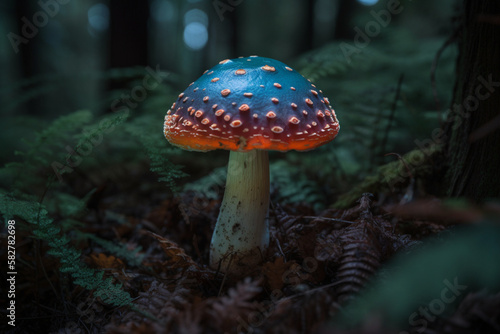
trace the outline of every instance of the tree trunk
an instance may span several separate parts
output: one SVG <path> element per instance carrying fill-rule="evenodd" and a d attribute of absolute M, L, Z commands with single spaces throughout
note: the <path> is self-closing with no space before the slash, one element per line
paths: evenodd
<path fill-rule="evenodd" d="M 447 175 L 448 196 L 463 196 L 478 201 L 500 196 L 500 37 L 500 1 L 492 0 L 464 0 L 463 16 L 463 23 L 459 37 L 459 56 L 457 62 L 457 78 L 454 95 L 454 104 L 450 110 L 445 127 L 449 168 Z"/>
<path fill-rule="evenodd" d="M 149 1 L 134 1 L 112 0 L 110 3 L 110 55 L 109 64 L 110 68 L 117 67 L 146 66 L 148 63 L 148 31 Z"/>
<path fill-rule="evenodd" d="M 351 21 L 356 11 L 360 6 L 356 1 L 350 0 L 340 0 L 338 7 L 334 35 L 335 39 L 352 40 L 355 36 L 354 26 L 353 26 Z"/>

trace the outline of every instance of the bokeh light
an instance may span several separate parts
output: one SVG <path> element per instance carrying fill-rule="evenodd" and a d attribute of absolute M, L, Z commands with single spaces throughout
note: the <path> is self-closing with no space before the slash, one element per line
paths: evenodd
<path fill-rule="evenodd" d="M 166 22 L 173 20 L 176 10 L 174 5 L 171 1 L 165 0 L 156 0 L 152 2 L 150 9 L 150 14 L 153 19 L 157 22 L 161 23 Z"/>
<path fill-rule="evenodd" d="M 184 42 L 190 49 L 195 50 L 200 50 L 207 44 L 208 40 L 208 21 L 209 23 L 208 15 L 204 11 L 195 8 L 195 9 L 188 10 L 184 16 L 184 31 L 183 36 Z"/>
<path fill-rule="evenodd" d="M 106 31 L 109 27 L 109 10 L 108 6 L 102 3 L 98 3 L 89 8 L 87 15 L 88 15 L 88 22 L 89 26 L 93 31 L 100 32 Z"/>
<path fill-rule="evenodd" d="M 208 31 L 205 25 L 199 22 L 192 22 L 185 26 L 183 37 L 184 42 L 190 49 L 195 50 L 199 50 L 203 48 L 206 44 L 208 40 Z"/>
<path fill-rule="evenodd" d="M 371 6 L 376 4 L 380 0 L 358 0 L 358 2 L 366 6 Z"/>
<path fill-rule="evenodd" d="M 197 22 L 202 24 L 206 27 L 208 27 L 208 15 L 203 11 L 199 9 L 192 9 L 188 11 L 187 11 L 185 15 L 184 16 L 184 25 L 186 26 L 190 24 L 190 23 Z"/>

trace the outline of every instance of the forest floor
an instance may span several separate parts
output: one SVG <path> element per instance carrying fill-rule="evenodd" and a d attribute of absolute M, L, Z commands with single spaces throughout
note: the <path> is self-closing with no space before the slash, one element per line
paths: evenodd
<path fill-rule="evenodd" d="M 443 302 L 428 306 L 433 313 L 412 318 L 410 311 L 401 323 L 386 321 L 382 312 L 362 311 L 361 317 L 348 317 L 349 307 L 366 292 L 372 281 L 391 280 L 391 272 L 384 269 L 386 264 L 399 255 L 417 253 L 428 238 L 481 219 L 485 210 L 470 207 L 466 210 L 446 208 L 438 198 L 426 201 L 415 199 L 403 207 L 396 206 L 404 197 L 404 193 L 379 196 L 364 193 L 351 208 L 345 210 L 329 209 L 317 213 L 309 204 L 297 203 L 282 205 L 273 202 L 270 212 L 271 239 L 269 252 L 264 255 L 264 263 L 244 278 L 233 278 L 208 267 L 208 250 L 221 199 L 207 200 L 190 191 L 175 197 L 164 195 L 158 186 L 150 186 L 149 180 L 141 180 L 142 185 L 135 185 L 134 190 L 120 189 L 113 185 L 104 185 L 95 192 L 89 202 L 87 214 L 81 220 L 83 232 L 113 243 L 125 244 L 129 253 L 121 256 L 111 252 L 101 243 L 87 239 L 74 246 L 82 250 L 83 260 L 92 268 L 104 270 L 106 278 L 110 278 L 132 296 L 134 307 L 112 307 L 90 292 L 73 283 L 70 278 L 58 270 L 58 261 L 47 256 L 47 247 L 35 240 L 22 237 L 27 231 L 18 231 L 18 249 L 24 259 L 32 262 L 19 264 L 17 308 L 18 326 L 7 333 L 39 333 L 42 327 L 45 333 L 362 333 L 401 333 L 405 331 L 424 333 L 500 333 L 500 294 L 480 293 L 475 289 L 469 289 L 450 304 L 445 312 L 439 308 Z M 498 207 L 489 210 L 498 213 Z"/>

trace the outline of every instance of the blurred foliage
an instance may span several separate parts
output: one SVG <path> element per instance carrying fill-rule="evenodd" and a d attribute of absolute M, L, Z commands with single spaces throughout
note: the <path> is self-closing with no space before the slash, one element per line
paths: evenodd
<path fill-rule="evenodd" d="M 213 169 L 209 174 L 194 181 L 186 184 L 183 189 L 184 192 L 193 192 L 197 194 L 202 197 L 205 197 L 209 199 L 216 199 L 220 198 L 223 194 L 223 190 L 225 186 L 227 170 L 227 167 L 221 167 Z"/>
<path fill-rule="evenodd" d="M 271 182 L 272 186 L 271 193 L 271 198 L 274 203 L 287 204 L 293 204 L 306 203 L 310 205 L 318 211 L 324 208 L 327 204 L 327 199 L 323 190 L 319 183 L 304 172 L 302 166 L 298 165 L 291 165 L 283 160 L 279 160 L 270 164 Z"/>
<path fill-rule="evenodd" d="M 178 151 L 167 146 L 162 134 L 163 115 L 170 89 L 165 83 L 149 91 L 149 99 L 131 110 L 126 103 L 121 101 L 121 108 L 112 113 L 101 115 L 94 111 L 86 110 L 77 111 L 60 117 L 51 122 L 40 119 L 25 133 L 17 134 L 21 138 L 24 134 L 23 150 L 16 151 L 17 161 L 7 163 L 0 171 L 0 209 L 6 224 L 8 219 L 17 218 L 17 225 L 20 230 L 29 231 L 29 236 L 44 242 L 49 248 L 48 254 L 59 259 L 61 272 L 70 274 L 74 283 L 92 291 L 106 303 L 117 306 L 131 305 L 131 297 L 109 278 L 104 278 L 104 271 L 90 268 L 81 260 L 81 250 L 74 246 L 74 241 L 85 239 L 94 241 L 112 254 L 119 256 L 134 266 L 140 265 L 144 256 L 139 247 L 132 251 L 128 250 L 125 245 L 115 244 L 92 235 L 79 232 L 83 227 L 82 218 L 87 212 L 88 204 L 95 194 L 97 189 L 103 182 L 123 180 L 123 174 L 133 171 L 137 165 L 150 165 L 153 172 L 158 173 L 159 180 L 166 181 L 167 191 L 175 186 L 175 180 L 183 176 L 180 168 L 168 159 Z M 142 78 L 137 79 L 137 70 L 124 69 L 121 79 L 129 83 L 128 90 L 141 84 Z M 120 78 L 120 71 L 114 70 L 104 78 Z M 113 90 L 109 95 L 123 94 Z"/>
<path fill-rule="evenodd" d="M 345 42 L 332 43 L 312 52 L 307 53 L 298 59 L 295 66 L 305 77 L 309 77 L 329 98 L 340 122 L 340 132 L 333 142 L 305 155 L 301 163 L 310 171 L 321 166 L 331 171 L 323 181 L 336 189 L 334 193 L 338 195 L 350 190 L 351 186 L 377 171 L 378 167 L 394 159 L 385 155 L 393 152 L 401 154 L 419 148 L 418 143 L 432 139 L 432 132 L 440 127 L 441 114 L 451 101 L 451 95 L 454 79 L 454 61 L 457 51 L 452 47 L 447 48 L 441 55 L 437 67 L 435 84 L 438 103 L 434 99 L 431 79 L 432 67 L 437 53 L 445 39 L 435 37 L 426 39 L 425 43 L 400 43 L 395 41 L 411 41 L 415 38 L 407 31 L 387 28 L 387 38 L 380 40 L 375 40 L 348 59 L 342 53 L 342 43 L 355 43 Z M 396 93 L 400 76 L 402 81 L 397 101 Z M 296 155 L 291 155 L 290 159 L 297 160 Z M 362 193 L 355 193 L 358 198 Z"/>
<path fill-rule="evenodd" d="M 317 210 L 323 209 L 327 204 L 324 192 L 321 186 L 309 176 L 303 173 L 301 165 L 293 165 L 283 159 L 275 161 L 270 161 L 271 200 L 276 203 L 286 204 L 299 203 L 303 202 L 309 204 Z M 227 167 L 220 167 L 215 169 L 207 175 L 192 182 L 186 183 L 182 191 L 187 192 L 193 192 L 199 196 L 214 199 L 222 198 L 226 181 Z"/>
<path fill-rule="evenodd" d="M 406 254 L 398 256 L 385 267 L 358 298 L 349 305 L 343 314 L 334 321 L 336 325 L 360 326 L 364 322 L 368 322 L 367 314 L 377 317 L 387 328 L 416 326 L 419 319 L 423 319 L 422 307 L 425 311 L 430 305 L 432 310 L 436 309 L 434 302 L 443 306 L 449 314 L 468 294 L 481 290 L 491 294 L 497 293 L 500 288 L 499 280 L 500 274 L 500 268 L 498 264 L 498 254 L 500 254 L 500 228 L 497 220 L 482 222 L 476 226 L 457 227 L 430 240 Z M 419 317 L 411 317 L 415 314 L 420 313 Z M 434 316 L 425 318 L 430 321 Z M 416 332 L 422 332 L 420 327 Z M 439 307 L 440 313 L 444 311 Z M 411 318 L 415 323 L 411 324 Z"/>
<path fill-rule="evenodd" d="M 425 150 L 417 149 L 411 151 L 404 155 L 399 160 L 388 163 L 377 168 L 376 172 L 372 175 L 366 177 L 363 181 L 356 185 L 349 191 L 339 196 L 337 201 L 332 205 L 337 208 L 347 208 L 353 205 L 358 199 L 360 194 L 367 193 L 381 193 L 400 192 L 405 193 L 405 186 L 412 185 L 407 189 L 412 190 L 415 180 L 424 180 L 431 177 L 433 173 L 432 166 L 436 157 L 442 153 L 441 147 L 436 145 Z M 411 200 L 412 196 L 408 199 Z"/>

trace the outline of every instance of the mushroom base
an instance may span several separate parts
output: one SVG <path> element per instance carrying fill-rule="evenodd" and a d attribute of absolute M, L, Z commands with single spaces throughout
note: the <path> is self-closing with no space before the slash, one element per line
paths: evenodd
<path fill-rule="evenodd" d="M 250 270 L 256 265 L 262 262 L 263 255 L 269 244 L 269 224 L 266 218 L 269 206 L 269 163 L 267 151 L 259 150 L 255 150 L 247 152 L 230 151 L 225 192 L 216 226 L 212 238 L 210 250 L 210 264 L 212 268 L 220 270 L 229 274 L 242 274 Z"/>

